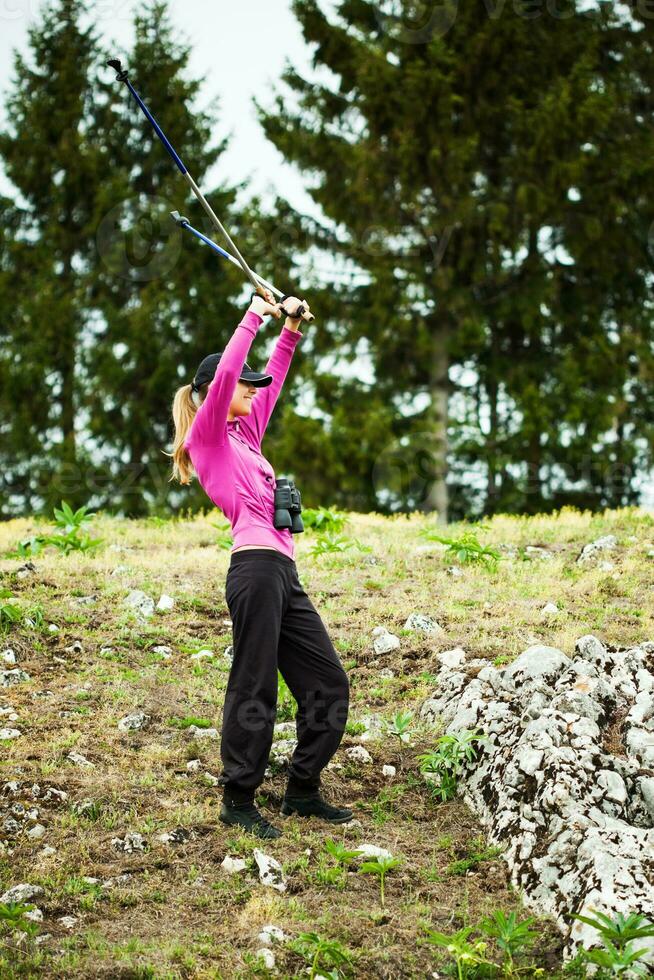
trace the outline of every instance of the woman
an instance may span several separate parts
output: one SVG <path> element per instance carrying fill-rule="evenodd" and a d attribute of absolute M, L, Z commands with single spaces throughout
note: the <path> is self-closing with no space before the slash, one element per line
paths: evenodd
<path fill-rule="evenodd" d="M 297 746 L 291 758 L 281 814 L 316 815 L 338 824 L 352 819 L 352 810 L 327 804 L 320 793 L 320 772 L 336 752 L 343 735 L 349 706 L 349 681 L 320 616 L 298 581 L 292 530 L 274 528 L 274 470 L 261 452 L 261 443 L 300 338 L 299 298 L 286 297 L 282 307 L 267 290 L 264 298 L 256 295 L 221 355 L 213 354 L 202 360 L 192 384 L 179 388 L 174 399 L 173 477 L 188 485 L 193 468 L 209 498 L 222 510 L 232 525 L 233 544 L 226 582 L 226 598 L 232 621 L 234 654 L 225 697 L 221 744 L 223 800 L 219 819 L 230 825 L 237 824 L 263 838 L 280 836 L 281 831 L 266 820 L 254 804 L 255 791 L 263 779 L 272 743 L 276 713 L 278 668 L 297 702 Z M 245 360 L 264 316 L 281 317 L 283 311 L 287 318 L 263 373 L 252 371 Z"/>

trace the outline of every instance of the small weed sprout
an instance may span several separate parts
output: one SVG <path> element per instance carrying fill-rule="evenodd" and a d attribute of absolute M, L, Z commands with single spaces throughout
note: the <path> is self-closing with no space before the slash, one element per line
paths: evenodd
<path fill-rule="evenodd" d="M 593 964 L 603 969 L 600 975 L 634 977 L 647 976 L 651 973 L 646 965 L 636 962 L 648 953 L 646 948 L 635 949 L 633 945 L 634 940 L 654 937 L 654 924 L 640 913 L 631 913 L 626 916 L 622 913 L 618 913 L 612 918 L 594 908 L 595 917 L 574 914 L 570 917 L 580 921 L 598 930 L 605 949 L 581 949 L 572 962 L 576 964 Z"/>
<path fill-rule="evenodd" d="M 380 880 L 380 900 L 382 908 L 384 907 L 384 890 L 385 878 L 388 872 L 399 865 L 402 862 L 397 858 L 390 858 L 385 856 L 381 856 L 373 861 L 366 861 L 360 867 L 360 872 L 378 875 Z"/>
<path fill-rule="evenodd" d="M 426 927 L 426 942 L 443 949 L 454 959 L 457 969 L 457 980 L 466 980 L 472 968 L 473 972 L 477 967 L 492 967 L 492 963 L 484 955 L 487 945 L 483 940 L 469 941 L 468 937 L 473 930 L 474 926 L 467 926 L 450 935 L 439 932 Z"/>
<path fill-rule="evenodd" d="M 431 530 L 424 530 L 420 533 L 428 541 L 436 541 L 448 546 L 446 553 L 454 556 L 460 562 L 464 564 L 479 564 L 492 571 L 496 571 L 499 562 L 504 560 L 502 555 L 497 551 L 489 547 L 481 545 L 473 531 L 469 530 L 465 532 L 458 538 L 451 538 L 442 536 Z"/>
<path fill-rule="evenodd" d="M 322 973 L 325 968 L 334 968 L 333 972 L 328 975 L 335 979 L 341 976 L 340 967 L 353 965 L 350 953 L 338 941 L 325 938 L 314 932 L 302 932 L 289 945 L 291 949 L 300 955 L 310 966 L 309 980 L 313 980 L 318 973 Z"/>
<path fill-rule="evenodd" d="M 459 732 L 444 735 L 437 739 L 435 748 L 419 755 L 417 759 L 421 772 L 432 775 L 436 778 L 431 780 L 434 790 L 443 802 L 452 798 L 456 794 L 457 778 L 462 768 L 462 763 L 474 761 L 477 753 L 476 743 L 487 741 L 487 737 L 476 730 L 465 730 Z"/>
<path fill-rule="evenodd" d="M 388 734 L 394 735 L 402 742 L 408 743 L 410 740 L 410 727 L 413 716 L 412 712 L 406 711 L 407 712 L 400 711 L 395 714 L 391 724 L 387 726 L 387 730 Z"/>
<path fill-rule="evenodd" d="M 496 909 L 492 916 L 488 916 L 481 920 L 479 929 L 494 940 L 505 955 L 504 975 L 508 977 L 514 976 L 514 960 L 516 956 L 526 953 L 533 945 L 538 933 L 528 928 L 536 919 L 529 917 L 518 923 L 515 911 L 511 911 L 508 915 L 501 909 Z"/>

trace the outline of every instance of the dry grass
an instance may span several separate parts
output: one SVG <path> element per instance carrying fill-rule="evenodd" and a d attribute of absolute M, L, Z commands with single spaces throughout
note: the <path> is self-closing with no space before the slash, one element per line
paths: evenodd
<path fill-rule="evenodd" d="M 359 739 L 348 732 L 323 779 L 327 798 L 353 806 L 363 830 L 277 817 L 285 778 L 281 771 L 263 783 L 259 799 L 266 815 L 285 830 L 281 839 L 262 842 L 218 822 L 219 792 L 185 767 L 195 757 L 217 776 L 221 770 L 218 742 L 195 742 L 170 722 L 195 716 L 219 728 L 229 662 L 220 654 L 232 642 L 223 588 L 230 555 L 217 547 L 214 513 L 164 524 L 97 517 L 92 529 L 106 544 L 96 555 L 60 555 L 49 549 L 34 558 L 35 574 L 18 579 L 19 558 L 0 558 L 0 584 L 18 598 L 23 615 L 41 609 L 43 627 L 13 625 L 0 642 L 12 648 L 31 681 L 2 691 L 0 705 L 13 705 L 23 738 L 2 743 L 0 779 L 66 790 L 65 804 L 44 804 L 24 794 L 0 800 L 5 811 L 14 801 L 38 807 L 47 835 L 40 841 L 0 833 L 9 849 L 0 859 L 1 890 L 24 880 L 44 887 L 42 931 L 52 938 L 25 956 L 0 947 L 1 977 L 242 978 L 269 974 L 255 963 L 259 927 L 273 921 L 292 936 L 307 930 L 338 941 L 354 956 L 353 978 L 425 978 L 441 961 L 424 942 L 423 922 L 446 933 L 474 923 L 495 909 L 522 908 L 500 857 L 488 857 L 463 874 L 452 874 L 451 863 L 484 850 L 483 828 L 460 800 L 438 804 L 421 778 L 415 759 L 439 734 L 415 724 L 408 746 L 389 735 L 366 743 L 375 764 L 351 764 L 343 751 Z M 544 546 L 554 555 L 550 560 L 507 558 L 495 572 L 470 564 L 455 578 L 446 569 L 456 563 L 437 546 L 425 552 L 421 529 L 436 526 L 426 516 L 351 515 L 344 534 L 371 547 L 380 564 L 365 564 L 358 549 L 312 557 L 313 532 L 299 536 L 297 561 L 301 582 L 322 615 L 351 680 L 351 724 L 372 710 L 390 720 L 397 711 L 416 711 L 433 689 L 438 652 L 460 645 L 473 657 L 507 663 L 529 645 L 541 641 L 571 654 L 576 638 L 590 631 L 609 644 L 632 645 L 654 637 L 652 604 L 654 520 L 642 510 L 630 508 L 596 515 L 565 509 L 556 516 L 496 517 L 478 535 L 483 545 Z M 333 864 L 322 852 L 327 836 L 353 847 L 364 840 L 390 849 L 403 863 L 387 877 L 385 909 L 380 909 L 378 879 L 353 870 L 346 873 L 343 888 L 321 881 L 321 871 Z M 122 602 L 132 588 L 175 597 L 176 607 L 141 624 Z M 259 883 L 252 865 L 256 845 L 283 862 L 290 884 L 282 896 Z M 584 543 L 608 532 L 618 537 L 612 572 L 574 563 Z M 550 921 L 541 921 L 534 962 L 554 977 L 560 965 L 561 943 Z M 0 524 L 0 555 L 38 529 L 29 519 Z M 381 658 L 373 653 L 370 630 L 379 623 L 401 636 L 401 649 Z M 143 832 L 151 847 L 144 853 L 125 855 L 112 848 L 111 839 L 131 831 Z M 436 637 L 401 629 L 411 611 L 432 615 L 445 630 Z M 288 948 L 276 947 L 279 977 L 308 976 L 302 959 Z M 136 709 L 152 716 L 146 729 L 122 735 L 117 720 Z M 194 837 L 182 845 L 163 844 L 157 835 L 179 826 L 194 830 Z M 252 867 L 229 877 L 219 865 L 226 854 L 244 856 Z M 130 877 L 109 890 L 82 883 L 82 877 L 114 878 L 128 871 Z M 98 804 L 92 816 L 77 816 L 72 805 L 87 798 Z M 95 764 L 82 769 L 65 758 L 73 748 Z M 550 600 L 558 603 L 560 615 L 544 621 L 539 610 Z M 217 653 L 214 661 L 192 661 L 190 655 L 205 646 Z M 151 653 L 156 644 L 173 648 L 169 661 Z M 65 914 L 79 918 L 71 932 L 57 920 Z M 385 762 L 398 767 L 392 781 L 380 774 Z M 93 605 L 76 604 L 76 597 L 97 596 Z M 379 678 L 381 667 L 391 667 L 396 677 Z M 457 535 L 466 528 L 457 525 L 438 532 Z M 51 857 L 40 855 L 44 843 L 57 849 Z M 59 634 L 48 633 L 47 623 L 59 624 Z M 82 652 L 65 652 L 77 640 Z"/>

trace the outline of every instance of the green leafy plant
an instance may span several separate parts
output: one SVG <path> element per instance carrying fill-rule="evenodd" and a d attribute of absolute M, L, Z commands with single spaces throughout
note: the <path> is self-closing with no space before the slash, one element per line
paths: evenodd
<path fill-rule="evenodd" d="M 231 530 L 231 523 L 224 519 L 217 522 L 209 521 L 210 525 L 218 530 L 219 534 L 216 540 L 216 543 L 218 547 L 224 550 L 231 549 L 233 542 L 233 536 Z"/>
<path fill-rule="evenodd" d="M 435 748 L 417 756 L 420 771 L 434 777 L 430 782 L 433 790 L 443 802 L 452 798 L 456 794 L 457 780 L 464 761 L 470 762 L 475 760 L 477 753 L 476 743 L 489 740 L 480 731 L 467 729 L 456 733 L 444 735 L 437 739 Z"/>
<path fill-rule="evenodd" d="M 398 711 L 395 715 L 390 725 L 387 726 L 387 733 L 395 736 L 402 742 L 408 743 L 410 739 L 410 728 L 413 715 L 411 711 Z"/>
<path fill-rule="evenodd" d="M 331 838 L 326 838 L 324 845 L 325 852 L 331 856 L 339 865 L 346 866 L 352 862 L 355 858 L 361 854 L 361 851 L 357 849 L 353 850 L 349 850 L 340 842 L 338 842 Z"/>
<path fill-rule="evenodd" d="M 320 534 L 310 550 L 310 554 L 314 556 L 319 556 L 326 553 L 340 553 L 355 546 L 352 541 L 343 536 L 339 536 L 331 532 L 328 532 L 324 534 Z"/>
<path fill-rule="evenodd" d="M 341 976 L 340 968 L 351 966 L 353 962 L 351 954 L 337 941 L 322 937 L 317 932 L 302 932 L 289 944 L 290 948 L 301 956 L 310 966 L 309 980 L 313 980 L 320 973 L 335 980 Z M 335 969 L 327 974 L 323 971 L 331 967 Z"/>
<path fill-rule="evenodd" d="M 484 954 L 488 944 L 484 940 L 469 941 L 470 933 L 474 931 L 474 926 L 467 926 L 450 935 L 437 931 L 425 926 L 427 943 L 445 950 L 456 964 L 458 980 L 466 980 L 470 975 L 470 971 L 483 966 L 492 967 L 492 963 L 486 958 Z"/>
<path fill-rule="evenodd" d="M 36 908 L 33 904 L 9 901 L 11 902 L 0 903 L 0 926 L 3 933 L 11 935 L 12 933 L 21 932 L 25 934 L 28 942 L 32 942 L 39 931 L 40 927 L 38 923 L 26 918 L 26 914 Z M 0 946 L 5 944 L 0 941 Z"/>
<path fill-rule="evenodd" d="M 15 624 L 20 621 L 22 614 L 16 597 L 13 597 L 11 591 L 6 589 L 0 589 L 0 632 L 5 633 Z"/>
<path fill-rule="evenodd" d="M 482 863 L 486 861 L 491 860 L 501 853 L 501 848 L 498 846 L 493 846 L 487 847 L 483 838 L 479 837 L 470 842 L 470 848 L 465 856 L 457 860 L 451 862 L 446 869 L 447 873 L 451 875 L 465 875 L 468 871 L 477 867 Z"/>
<path fill-rule="evenodd" d="M 654 923 L 640 913 L 631 913 L 626 916 L 622 913 L 618 913 L 612 918 L 594 908 L 595 917 L 573 914 L 571 918 L 581 921 L 597 930 L 605 949 L 585 949 L 580 951 L 574 962 L 590 963 L 600 967 L 599 977 L 614 977 L 618 976 L 635 977 L 651 975 L 648 967 L 637 961 L 647 954 L 647 949 L 634 949 L 633 942 L 637 939 L 651 938 L 654 934 Z"/>
<path fill-rule="evenodd" d="M 522 921 L 518 921 L 515 911 L 511 911 L 508 915 L 501 909 L 496 909 L 493 914 L 482 919 L 479 925 L 480 930 L 493 939 L 505 956 L 504 971 L 504 976 L 511 977 L 517 974 L 514 962 L 515 958 L 526 953 L 533 945 L 537 937 L 537 932 L 528 928 L 536 920 L 532 917 L 528 917 Z"/>
<path fill-rule="evenodd" d="M 360 867 L 360 872 L 365 873 L 371 873 L 379 876 L 380 882 L 380 900 L 382 908 L 384 907 L 384 886 L 387 873 L 394 868 L 400 865 L 401 861 L 397 858 L 390 858 L 385 856 L 381 856 L 372 861 L 366 861 Z"/>
<path fill-rule="evenodd" d="M 324 507 L 320 507 L 315 509 L 309 508 L 302 510 L 302 518 L 305 529 L 310 528 L 318 532 L 338 532 L 342 530 L 347 520 L 347 515 L 335 509 L 329 509 Z"/>
<path fill-rule="evenodd" d="M 446 553 L 454 556 L 460 562 L 464 564 L 470 564 L 474 563 L 482 565 L 493 571 L 497 568 L 498 562 L 505 559 L 500 552 L 481 544 L 474 533 L 470 530 L 465 531 L 460 537 L 456 538 L 442 536 L 431 530 L 423 530 L 422 535 L 427 541 L 436 541 L 448 546 Z"/>
<path fill-rule="evenodd" d="M 46 547 L 51 546 L 66 554 L 74 551 L 89 552 L 99 547 L 103 540 L 102 538 L 91 538 L 85 529 L 94 515 L 87 513 L 87 506 L 80 507 L 77 511 L 73 511 L 69 504 L 62 500 L 61 508 L 53 508 L 55 533 L 48 535 L 35 535 L 20 542 L 12 554 L 16 557 L 34 556 Z"/>

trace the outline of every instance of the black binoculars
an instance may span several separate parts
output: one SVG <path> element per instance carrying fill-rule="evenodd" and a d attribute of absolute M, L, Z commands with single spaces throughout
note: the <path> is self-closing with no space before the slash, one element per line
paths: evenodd
<path fill-rule="evenodd" d="M 284 478 L 278 478 L 276 482 L 274 497 L 274 529 L 290 529 L 293 534 L 305 531 L 300 514 L 301 510 L 301 495 L 299 490 L 295 487 L 294 482 Z"/>

